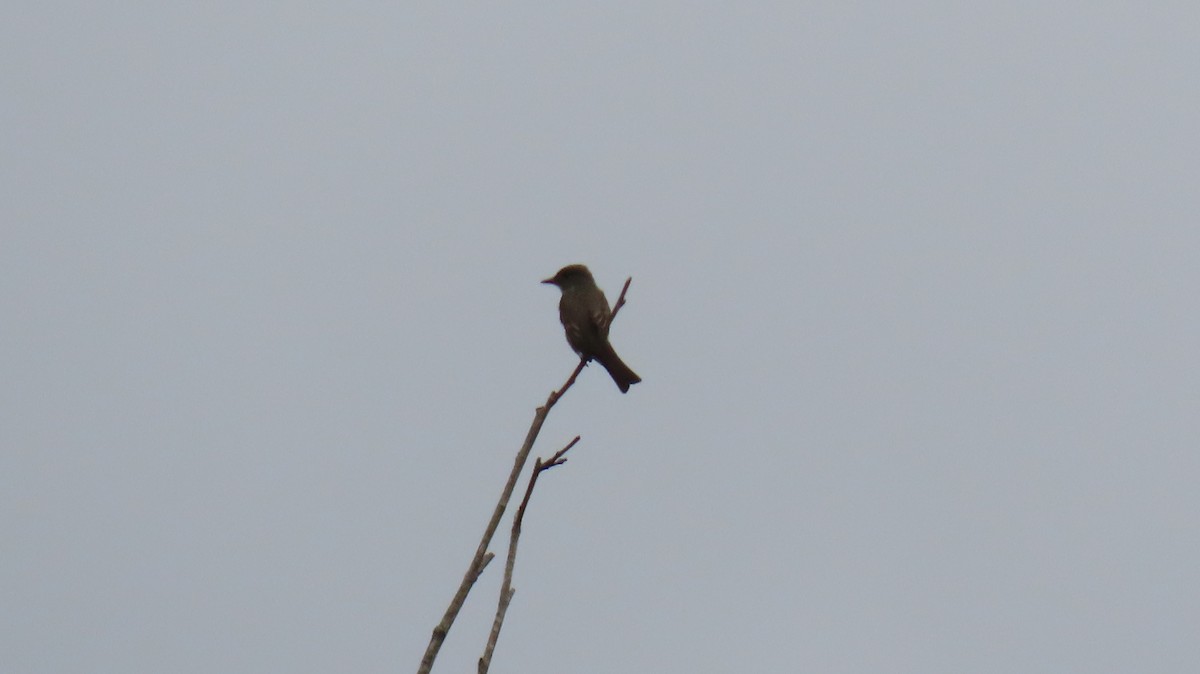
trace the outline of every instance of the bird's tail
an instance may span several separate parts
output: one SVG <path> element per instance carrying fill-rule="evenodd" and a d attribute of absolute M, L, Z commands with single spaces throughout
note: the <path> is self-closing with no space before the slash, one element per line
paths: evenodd
<path fill-rule="evenodd" d="M 623 394 L 627 392 L 630 386 L 640 382 L 641 378 L 622 361 L 610 344 L 606 343 L 601 353 L 596 356 L 595 360 L 601 364 L 608 372 Z"/>

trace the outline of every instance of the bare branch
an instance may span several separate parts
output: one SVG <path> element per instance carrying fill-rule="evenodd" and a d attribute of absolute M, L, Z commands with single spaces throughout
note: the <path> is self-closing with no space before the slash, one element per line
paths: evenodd
<path fill-rule="evenodd" d="M 487 549 L 502 517 L 530 451 L 550 410 L 574 383 L 586 363 L 582 358 L 572 374 L 559 389 L 550 393 L 544 405 L 538 408 L 523 444 L 516 455 L 512 470 L 474 556 L 457 590 L 441 620 L 434 629 L 418 670 L 418 674 L 429 674 L 439 651 L 446 637 L 474 584 L 489 560 Z M 612 313 L 613 318 L 625 302 L 625 296 L 631 282 L 631 277 L 626 280 Z"/>
<path fill-rule="evenodd" d="M 624 284 L 622 289 L 616 302 L 613 306 L 611 313 L 610 322 L 611 324 L 611 318 L 614 318 L 620 309 L 625 303 L 625 297 L 632 280 L 632 277 L 628 277 Z"/>
<path fill-rule="evenodd" d="M 565 455 L 581 438 L 577 436 L 564 447 L 553 455 L 549 461 L 544 462 L 539 457 L 535 462 L 535 466 L 530 478 L 525 494 L 514 517 L 505 570 L 498 606 L 484 654 L 478 661 L 478 674 L 487 674 L 496 643 L 510 602 L 515 591 L 511 586 L 519 537 L 525 512 L 539 475 L 544 471 L 566 462 Z"/>

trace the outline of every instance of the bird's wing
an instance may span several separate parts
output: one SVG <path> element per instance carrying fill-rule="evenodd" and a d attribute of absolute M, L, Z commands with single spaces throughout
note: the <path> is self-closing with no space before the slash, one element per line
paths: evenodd
<path fill-rule="evenodd" d="M 607 301 L 602 291 L 596 288 L 596 293 L 598 300 L 594 303 L 594 307 L 590 314 L 589 318 L 596 335 L 603 339 L 607 338 L 611 321 L 611 312 Z"/>

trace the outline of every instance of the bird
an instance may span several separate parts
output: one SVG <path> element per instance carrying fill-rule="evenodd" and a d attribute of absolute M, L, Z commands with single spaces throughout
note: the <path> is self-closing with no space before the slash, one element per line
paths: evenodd
<path fill-rule="evenodd" d="M 552 277 L 541 281 L 558 287 L 562 292 L 559 307 L 560 320 L 564 328 L 568 344 L 582 358 L 587 361 L 596 360 L 606 369 L 622 393 L 626 393 L 631 385 L 641 382 L 641 378 L 621 360 L 609 342 L 608 335 L 612 314 L 607 300 L 602 290 L 598 288 L 590 271 L 583 264 L 572 264 L 563 267 Z"/>

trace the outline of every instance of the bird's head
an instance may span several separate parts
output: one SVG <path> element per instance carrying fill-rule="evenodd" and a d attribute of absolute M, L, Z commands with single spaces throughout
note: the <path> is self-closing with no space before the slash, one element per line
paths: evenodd
<path fill-rule="evenodd" d="M 555 285 L 564 290 L 584 284 L 594 284 L 592 276 L 590 272 L 586 266 L 581 264 L 573 264 L 564 267 L 557 272 L 553 277 L 543 280 L 542 283 Z"/>

